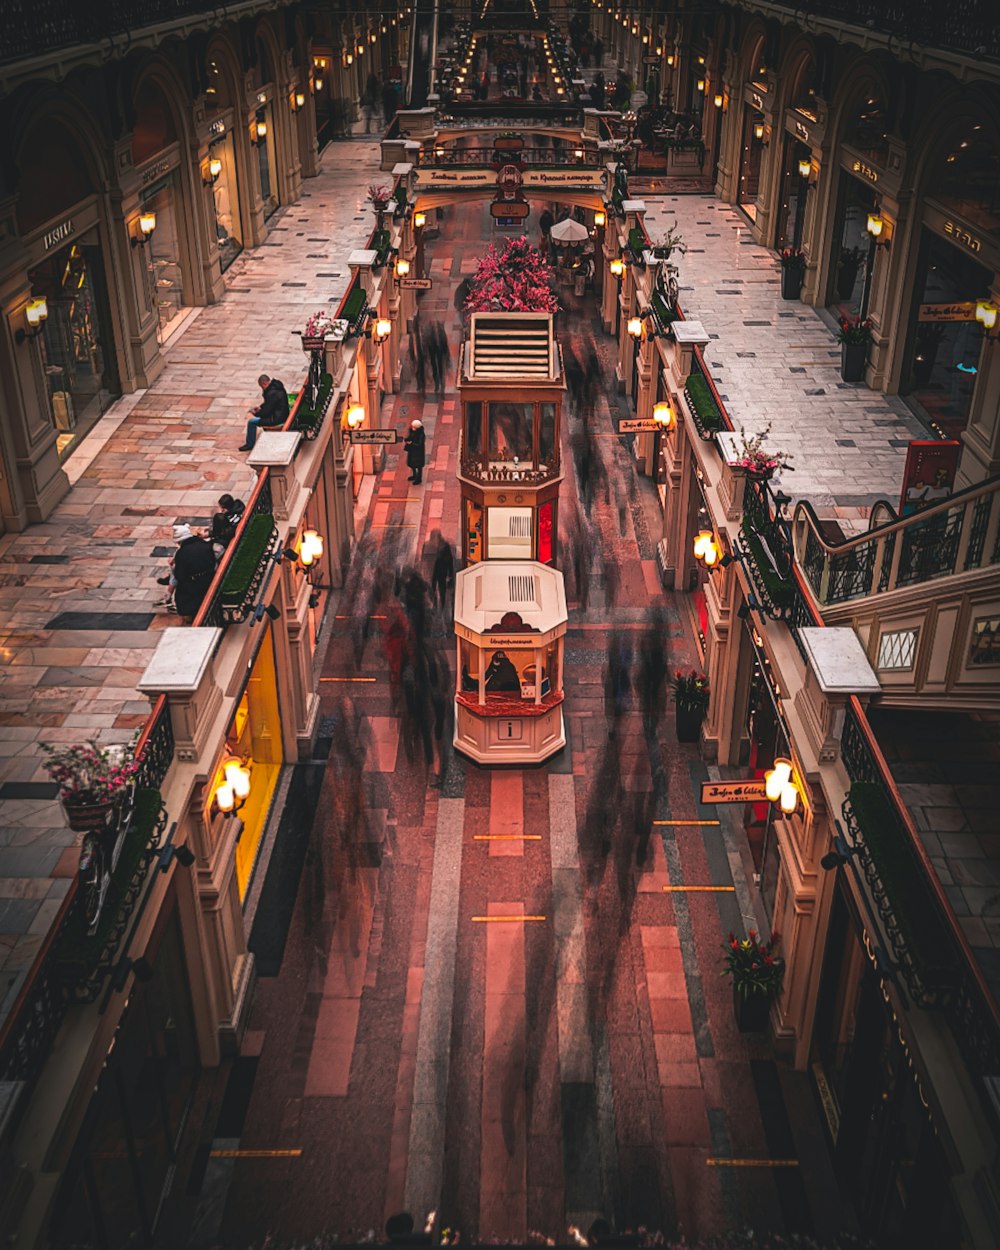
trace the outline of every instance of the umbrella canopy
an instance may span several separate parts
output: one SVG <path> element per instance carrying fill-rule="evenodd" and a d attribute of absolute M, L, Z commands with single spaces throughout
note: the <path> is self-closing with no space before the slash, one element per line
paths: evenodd
<path fill-rule="evenodd" d="M 572 218 L 567 218 L 552 226 L 550 236 L 555 243 L 581 243 L 589 237 L 589 232 L 586 226 Z"/>

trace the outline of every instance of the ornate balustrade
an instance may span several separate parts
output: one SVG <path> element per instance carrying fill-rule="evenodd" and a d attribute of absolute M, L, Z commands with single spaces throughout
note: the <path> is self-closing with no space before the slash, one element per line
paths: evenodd
<path fill-rule="evenodd" d="M 807 9 L 795 0 L 776 0 L 777 7 L 801 14 L 808 12 L 810 16 L 828 18 L 840 25 L 851 25 L 895 36 L 908 45 L 912 43 L 926 47 L 957 50 L 1000 59 L 1000 27 L 996 19 L 996 7 L 992 0 L 957 0 L 945 6 L 932 0 L 901 0 L 887 5 L 876 0 L 812 0 Z"/>

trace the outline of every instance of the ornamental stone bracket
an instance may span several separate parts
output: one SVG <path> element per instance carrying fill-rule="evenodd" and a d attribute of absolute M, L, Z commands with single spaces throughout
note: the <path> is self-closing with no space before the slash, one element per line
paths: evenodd
<path fill-rule="evenodd" d="M 743 514 L 746 477 L 742 469 L 735 464 L 739 454 L 737 447 L 737 435 L 730 431 L 721 431 L 715 437 L 724 465 L 720 481 L 720 496 L 725 509 L 726 521 L 737 524 L 741 522 Z"/>
<path fill-rule="evenodd" d="M 845 627 L 803 627 L 798 631 L 807 663 L 806 680 L 795 696 L 794 705 L 800 716 L 819 763 L 834 763 L 839 757 L 847 701 L 853 694 L 864 700 L 880 691 L 880 685 L 854 629 Z"/>

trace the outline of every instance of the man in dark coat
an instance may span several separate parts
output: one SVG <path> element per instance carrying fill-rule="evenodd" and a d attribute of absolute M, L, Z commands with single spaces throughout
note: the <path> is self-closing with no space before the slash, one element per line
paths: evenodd
<path fill-rule="evenodd" d="M 411 471 L 411 476 L 407 479 L 415 484 L 421 484 L 423 467 L 425 462 L 425 433 L 420 419 L 414 419 L 411 424 L 409 433 L 404 441 L 407 464 Z"/>
<path fill-rule="evenodd" d="M 183 624 L 191 625 L 201 605 L 215 572 L 216 562 L 212 543 L 194 533 L 187 524 L 174 525 L 174 536 L 179 544 L 174 558 L 173 571 L 176 579 L 175 598 L 176 608 Z"/>
<path fill-rule="evenodd" d="M 432 576 L 432 586 L 436 602 L 439 608 L 444 610 L 449 590 L 455 585 L 455 564 L 454 551 L 450 543 L 445 540 L 438 529 L 431 538 L 436 544 Z"/>
<path fill-rule="evenodd" d="M 263 395 L 262 403 L 253 409 L 247 424 L 245 442 L 238 450 L 247 452 L 253 448 L 259 428 L 279 427 L 285 424 L 289 413 L 289 404 L 287 392 L 282 382 L 263 373 L 258 379 Z"/>

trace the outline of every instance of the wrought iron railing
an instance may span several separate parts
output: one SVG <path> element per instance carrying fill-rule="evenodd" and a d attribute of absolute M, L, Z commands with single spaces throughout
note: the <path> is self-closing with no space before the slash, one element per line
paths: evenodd
<path fill-rule="evenodd" d="M 273 510 L 269 473 L 265 468 L 260 474 L 253 492 L 233 537 L 223 554 L 201 606 L 193 621 L 194 626 L 215 626 L 223 629 L 231 622 L 223 603 L 223 588 L 226 578 L 253 517 L 263 514 L 272 514 Z"/>
<path fill-rule="evenodd" d="M 509 157 L 523 166 L 566 169 L 602 169 L 606 158 L 593 150 L 580 148 L 585 154 L 580 157 L 575 156 L 575 151 L 561 152 L 548 148 L 526 148 L 508 152 L 501 148 L 483 146 L 458 148 L 438 145 L 422 148 L 418 156 L 418 165 L 422 167 L 435 167 L 486 168 L 502 163 Z"/>
<path fill-rule="evenodd" d="M 799 501 L 795 511 L 796 554 L 819 604 L 830 605 L 914 585 L 1000 563 L 1000 477 L 995 477 L 959 492 L 911 516 L 897 517 L 888 505 L 877 514 L 873 508 L 873 520 L 888 513 L 891 519 L 877 524 L 864 534 L 833 544 L 824 537 L 820 521 L 808 501 Z"/>
<path fill-rule="evenodd" d="M 852 784 L 870 789 L 879 798 L 877 834 L 883 849 L 881 863 L 869 844 L 872 834 L 858 810 L 858 800 L 844 804 L 850 847 L 861 863 L 895 960 L 917 1005 L 941 1009 L 966 1063 L 977 1077 L 1000 1074 L 1000 1011 L 924 846 L 857 698 L 850 698 L 841 739 L 841 758 Z M 914 937 L 917 927 L 933 923 L 933 932 L 918 935 L 931 950 L 932 968 L 922 962 Z M 908 915 L 912 918 L 909 933 L 903 920 Z"/>
<path fill-rule="evenodd" d="M 740 532 L 733 540 L 761 607 L 774 619 L 786 617 L 793 604 L 795 589 L 793 582 L 793 551 L 789 523 L 784 514 L 783 504 L 774 493 L 769 480 L 749 474 L 744 482 L 743 519 Z"/>
<path fill-rule="evenodd" d="M 90 0 L 89 4 L 74 0 L 5 0 L 2 7 L 3 21 L 0 25 L 0 63 L 36 56 L 41 52 L 73 46 L 98 43 L 107 46 L 114 39 L 145 28 L 200 16 L 213 25 L 238 19 L 243 9 L 250 11 L 259 6 L 235 2 L 224 5 L 208 0 Z"/>
<path fill-rule="evenodd" d="M 934 0 L 898 0 L 894 3 L 882 3 L 878 0 L 811 0 L 806 5 L 799 0 L 776 0 L 777 5 L 797 14 L 831 18 L 838 25 L 856 26 L 894 36 L 908 44 L 915 44 L 925 47 L 960 50 L 981 57 L 1000 58 L 1000 32 L 994 0 L 956 0 L 946 5 Z"/>

